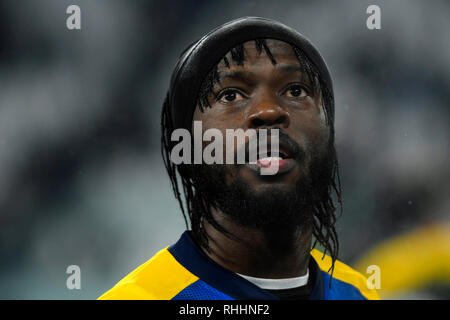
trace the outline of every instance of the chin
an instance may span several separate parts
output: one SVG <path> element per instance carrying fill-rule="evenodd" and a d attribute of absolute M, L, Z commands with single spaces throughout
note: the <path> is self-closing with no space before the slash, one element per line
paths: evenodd
<path fill-rule="evenodd" d="M 278 198 L 275 202 L 282 201 L 282 198 L 286 200 L 291 197 L 296 193 L 296 189 L 295 185 L 291 184 L 277 183 L 273 183 L 269 184 L 262 184 L 250 187 L 249 190 L 254 193 L 255 197 L 264 200 L 269 200 L 266 198 L 273 198 L 271 199 Z"/>

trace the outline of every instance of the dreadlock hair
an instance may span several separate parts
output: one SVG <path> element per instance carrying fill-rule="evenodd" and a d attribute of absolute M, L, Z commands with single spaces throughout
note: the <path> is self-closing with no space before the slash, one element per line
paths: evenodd
<path fill-rule="evenodd" d="M 339 215 L 342 214 L 342 195 L 337 155 L 334 144 L 334 103 L 331 91 L 321 77 L 317 69 L 304 52 L 295 46 L 291 45 L 301 66 L 303 77 L 307 76 L 310 80 L 313 92 L 320 95 L 325 111 L 325 116 L 330 135 L 329 143 L 331 174 L 326 177 L 328 184 L 325 193 L 316 196 L 319 200 L 318 204 L 313 207 L 313 218 L 312 223 L 314 240 L 311 251 L 318 243 L 324 247 L 323 258 L 328 253 L 332 259 L 332 264 L 329 270 L 333 274 L 335 261 L 337 260 L 339 249 L 338 237 L 335 227 L 337 216 L 337 208 L 334 204 L 333 197 L 333 192 L 339 205 Z M 174 194 L 181 208 L 186 225 L 189 230 L 189 220 L 192 232 L 196 242 L 206 250 L 210 252 L 209 238 L 204 228 L 204 221 L 208 222 L 217 230 L 229 236 L 234 237 L 215 220 L 209 206 L 216 206 L 210 203 L 196 186 L 193 178 L 193 165 L 182 164 L 176 165 L 170 161 L 170 153 L 173 146 L 171 135 L 175 128 L 172 121 L 169 103 L 169 96 L 167 95 L 163 104 L 161 118 L 162 141 L 161 148 L 164 163 L 170 179 Z M 208 99 L 212 93 L 215 84 L 219 82 L 218 65 L 222 60 L 226 67 L 230 67 L 228 56 L 238 65 L 243 65 L 245 60 L 244 44 L 242 43 L 231 49 L 212 69 L 205 78 L 198 93 L 197 104 L 201 112 L 210 106 Z M 264 51 L 273 64 L 277 63 L 265 39 L 255 39 L 254 42 L 259 55 Z"/>

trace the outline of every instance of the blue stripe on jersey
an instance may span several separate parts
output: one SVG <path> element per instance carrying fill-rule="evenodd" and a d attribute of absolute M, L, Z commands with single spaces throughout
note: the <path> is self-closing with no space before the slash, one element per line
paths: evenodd
<path fill-rule="evenodd" d="M 176 295 L 172 300 L 235 300 L 227 295 L 219 291 L 201 280 L 197 280 L 197 281 L 188 286 Z"/>
<path fill-rule="evenodd" d="M 278 298 L 267 291 L 260 288 L 245 279 L 226 269 L 219 265 L 207 256 L 194 242 L 187 231 L 182 234 L 179 241 L 168 249 L 175 259 L 188 270 L 209 285 L 218 289 L 226 295 L 235 299 L 268 300 L 278 300 Z"/>
<path fill-rule="evenodd" d="M 179 292 L 173 299 L 187 300 L 194 299 L 206 300 L 221 299 L 225 300 L 234 299 L 250 299 L 254 300 L 267 299 L 273 299 L 278 300 L 279 298 L 260 288 L 243 278 L 217 264 L 207 256 L 203 252 L 195 243 L 188 232 L 184 232 L 179 241 L 168 249 L 178 262 L 193 274 L 197 276 L 199 279 Z M 331 289 L 329 286 L 330 275 L 326 272 L 321 270 L 316 261 L 311 256 L 310 263 L 310 270 L 311 274 L 315 274 L 313 287 L 312 291 L 309 297 L 310 300 L 364 300 L 366 299 L 357 288 L 343 281 L 333 278 Z"/>

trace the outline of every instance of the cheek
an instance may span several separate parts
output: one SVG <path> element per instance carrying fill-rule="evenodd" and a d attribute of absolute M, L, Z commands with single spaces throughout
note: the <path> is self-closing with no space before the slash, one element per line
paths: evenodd
<path fill-rule="evenodd" d="M 326 113 L 323 100 L 321 94 L 319 97 L 315 99 L 314 104 L 315 110 L 315 114 L 317 119 L 316 124 L 319 129 L 326 133 L 328 133 L 329 129 L 327 125 L 326 117 Z"/>
<path fill-rule="evenodd" d="M 295 119 L 292 119 L 291 126 L 289 134 L 292 133 L 292 137 L 296 139 L 305 150 L 308 153 L 312 148 L 322 150 L 320 149 L 328 148 L 328 143 L 330 135 L 329 128 L 326 123 L 326 120 L 322 113 L 316 112 L 310 112 L 306 113 L 298 114 Z"/>
<path fill-rule="evenodd" d="M 193 117 L 193 121 L 201 121 L 203 129 L 206 130 L 211 128 L 218 129 L 222 131 L 229 128 L 234 128 L 232 118 L 228 115 L 227 115 L 216 108 L 206 108 L 203 113 L 197 108 L 194 113 Z"/>
<path fill-rule="evenodd" d="M 241 129 L 241 123 L 242 115 L 235 113 L 231 113 L 223 110 L 219 108 L 206 108 L 203 113 L 197 108 L 194 113 L 193 118 L 193 125 L 195 121 L 200 121 L 202 126 L 203 133 L 209 129 L 215 129 L 219 130 L 222 134 L 224 149 L 225 153 L 226 135 L 226 130 L 229 129 L 235 130 L 237 129 Z M 206 146 L 211 142 L 204 142 L 203 145 Z M 235 140 L 235 147 L 237 143 Z"/>
<path fill-rule="evenodd" d="M 329 138 L 330 134 L 329 132 L 329 128 L 326 124 L 325 120 L 319 119 L 316 124 L 316 126 L 310 128 L 308 132 L 308 138 L 309 142 L 313 145 L 316 150 L 325 150 L 328 146 Z"/>
<path fill-rule="evenodd" d="M 197 107 L 194 112 L 192 122 L 191 132 L 193 130 L 193 126 L 195 121 L 201 121 L 203 125 L 203 121 L 204 113 L 200 112 L 199 108 Z"/>
<path fill-rule="evenodd" d="M 202 125 L 203 136 L 204 132 L 209 129 L 217 129 L 222 133 L 223 160 L 225 163 L 226 153 L 226 129 L 236 129 L 233 125 L 233 120 L 230 116 L 220 112 L 216 109 L 208 108 L 202 112 L 197 108 L 194 113 L 193 117 L 193 121 L 201 121 Z M 237 169 L 235 165 L 228 164 L 218 165 L 219 166 L 223 166 L 225 182 L 226 185 L 230 185 L 237 177 Z M 213 141 L 203 141 L 202 143 L 203 149 Z M 234 148 L 235 153 L 238 147 L 235 140 Z"/>

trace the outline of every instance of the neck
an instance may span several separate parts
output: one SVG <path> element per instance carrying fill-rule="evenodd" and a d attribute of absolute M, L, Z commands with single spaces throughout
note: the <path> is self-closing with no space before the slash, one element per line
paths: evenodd
<path fill-rule="evenodd" d="M 204 227 L 209 239 L 209 246 L 211 250 L 204 250 L 205 253 L 214 261 L 225 268 L 234 272 L 252 277 L 276 279 L 298 277 L 306 274 L 309 262 L 311 241 L 312 237 L 312 230 L 310 225 L 294 228 L 287 227 L 278 232 L 263 231 L 245 227 L 238 225 L 226 215 L 217 211 L 213 211 L 213 217 L 219 224 L 231 233 L 231 235 L 225 234 L 217 230 L 207 222 L 204 222 Z"/>

